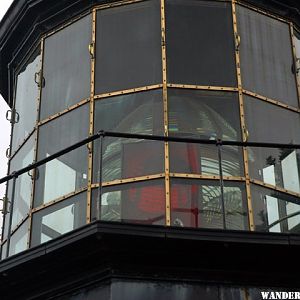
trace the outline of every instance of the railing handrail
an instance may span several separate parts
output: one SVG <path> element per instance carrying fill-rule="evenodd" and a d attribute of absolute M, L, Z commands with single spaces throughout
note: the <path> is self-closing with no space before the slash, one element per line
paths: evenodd
<path fill-rule="evenodd" d="M 90 136 L 47 157 L 29 165 L 10 174 L 0 179 L 0 184 L 1 184 L 32 170 L 53 160 L 56 158 L 68 153 L 84 145 L 96 140 L 101 137 L 113 137 L 133 139 L 150 140 L 156 141 L 173 142 L 191 143 L 213 145 L 233 146 L 248 147 L 275 148 L 296 149 L 300 149 L 300 144 L 284 144 L 276 143 L 254 142 L 245 142 L 228 140 L 214 139 L 206 139 L 192 138 L 169 136 L 150 135 L 142 134 L 125 133 L 100 130 L 95 134 Z"/>

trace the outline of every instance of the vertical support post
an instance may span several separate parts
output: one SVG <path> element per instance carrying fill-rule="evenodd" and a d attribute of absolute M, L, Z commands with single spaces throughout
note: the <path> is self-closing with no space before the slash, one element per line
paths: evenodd
<path fill-rule="evenodd" d="M 221 199 L 222 217 L 223 225 L 223 229 L 226 230 L 226 214 L 224 198 L 224 182 L 223 178 L 222 161 L 222 155 L 221 150 L 222 146 L 222 142 L 221 140 L 217 140 L 216 144 L 218 151 L 218 159 L 219 167 L 220 185 Z"/>
<path fill-rule="evenodd" d="M 103 148 L 104 136 L 104 132 L 100 132 L 99 145 L 99 162 L 98 166 L 99 178 L 98 184 L 99 184 L 98 190 L 97 201 L 97 207 L 96 205 L 97 213 L 97 219 L 100 219 L 101 200 L 102 196 L 102 188 L 103 178 L 102 174 L 103 164 L 102 165 L 103 159 Z"/>
<path fill-rule="evenodd" d="M 167 78 L 166 45 L 166 30 L 165 25 L 166 27 L 165 16 L 165 0 L 160 0 L 161 12 L 161 40 L 162 60 L 162 64 L 163 86 L 163 98 L 164 120 L 164 135 L 168 137 L 168 106 L 167 83 Z M 165 159 L 165 187 L 166 209 L 166 225 L 169 226 L 171 225 L 171 212 L 170 189 L 170 184 L 169 151 L 169 143 L 165 141 L 164 145 Z"/>
<path fill-rule="evenodd" d="M 27 248 L 30 248 L 31 241 L 32 221 L 32 210 L 34 207 L 34 199 L 36 183 L 36 179 L 38 178 L 38 169 L 35 169 L 31 171 L 33 172 L 32 176 L 32 189 L 30 205 L 29 220 L 28 233 Z M 39 127 L 38 122 L 39 124 L 40 113 L 41 107 L 42 89 L 43 85 L 41 83 L 39 86 L 39 95 L 37 101 L 38 101 L 37 105 L 36 132 L 35 138 L 34 155 L 34 162 L 38 161 L 37 160 L 38 154 L 38 143 Z M 40 44 L 41 49 L 40 60 L 40 65 L 41 69 L 40 72 L 41 76 L 41 80 L 43 80 L 43 73 L 44 51 L 44 47 L 45 43 L 44 38 L 44 36 L 41 40 L 41 46 Z"/>
<path fill-rule="evenodd" d="M 18 176 L 14 175 L 13 179 L 12 188 L 12 193 L 10 205 L 10 212 L 8 228 L 7 239 L 6 257 L 6 259 L 9 255 L 9 252 L 11 236 L 11 231 L 13 216 L 14 205 L 15 195 L 16 179 L 17 181 Z"/>
<path fill-rule="evenodd" d="M 235 51 L 236 67 L 238 87 L 239 99 L 240 117 L 240 121 L 242 132 L 242 137 L 245 143 L 248 139 L 248 132 L 246 127 L 243 96 L 242 79 L 241 73 L 240 56 L 240 45 L 242 42 L 238 32 L 237 20 L 236 7 L 236 1 L 232 0 L 232 13 L 233 25 L 235 45 Z M 247 147 L 243 147 L 244 169 L 246 181 L 246 192 L 247 196 L 248 214 L 250 228 L 251 232 L 255 230 L 254 223 L 253 209 L 252 202 L 250 184 L 249 168 L 248 161 L 248 152 Z"/>
<path fill-rule="evenodd" d="M 87 46 L 87 51 L 90 50 L 91 60 L 91 70 L 90 101 L 90 115 L 89 119 L 90 123 L 89 128 L 89 136 L 92 136 L 94 133 L 94 109 L 95 103 L 94 105 L 95 85 L 95 55 L 96 33 L 96 9 L 94 8 L 92 12 L 92 31 L 91 44 Z M 92 194 L 92 190 L 91 185 L 92 187 L 93 167 L 93 141 L 87 145 L 89 154 L 88 155 L 88 176 L 87 199 L 87 208 L 86 223 L 91 223 L 91 208 Z"/>

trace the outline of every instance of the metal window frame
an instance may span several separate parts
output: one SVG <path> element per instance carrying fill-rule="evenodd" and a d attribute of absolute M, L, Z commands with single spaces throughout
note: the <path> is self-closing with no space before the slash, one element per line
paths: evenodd
<path fill-rule="evenodd" d="M 37 161 L 39 127 L 88 103 L 90 108 L 89 115 L 90 126 L 89 127 L 89 136 L 94 135 L 94 118 L 95 102 L 108 98 L 120 95 L 158 89 L 162 89 L 163 93 L 164 125 L 164 136 L 168 137 L 169 133 L 168 128 L 168 88 L 194 89 L 199 90 L 231 92 L 238 92 L 239 96 L 240 121 L 242 132 L 243 141 L 247 140 L 247 130 L 245 121 L 244 104 L 243 95 L 248 95 L 258 100 L 267 102 L 278 107 L 292 111 L 299 114 L 300 108 L 296 108 L 281 102 L 247 90 L 243 89 L 240 66 L 240 53 L 237 43 L 235 53 L 237 80 L 238 78 L 237 87 L 226 87 L 193 85 L 173 83 L 167 83 L 166 24 L 165 18 L 166 12 L 166 0 L 160 0 L 162 70 L 163 82 L 159 84 L 95 95 L 95 69 L 96 57 L 92 54 L 91 61 L 90 98 L 82 99 L 76 104 L 71 106 L 60 112 L 40 121 L 39 117 L 41 101 L 41 87 L 39 90 L 36 125 L 31 133 L 27 136 L 23 142 L 10 157 L 9 164 L 25 143 L 36 133 L 34 152 L 34 161 Z M 190 178 L 208 180 L 219 180 L 220 176 L 198 174 L 170 173 L 169 142 L 164 142 L 164 173 L 143 176 L 132 178 L 128 178 L 101 183 L 103 187 L 143 181 L 164 178 L 165 182 L 166 212 L 166 226 L 171 226 L 171 221 L 170 178 Z M 99 184 L 92 184 L 93 156 L 93 142 L 90 142 L 88 146 L 89 151 L 88 160 L 88 182 L 87 186 L 38 207 L 34 208 L 33 204 L 35 189 L 35 181 L 33 179 L 30 209 L 29 215 L 27 216 L 13 229 L 12 234 L 29 218 L 29 232 L 27 246 L 30 247 L 31 240 L 32 218 L 34 213 L 58 203 L 85 191 L 87 192 L 87 211 L 86 222 L 91 223 L 91 197 L 92 189 L 97 188 Z M 43 73 L 44 61 L 44 49 L 45 39 L 69 26 L 92 13 L 92 43 L 94 48 L 96 44 L 96 31 L 97 11 L 130 4 L 148 1 L 149 0 L 126 0 L 108 4 L 96 5 L 54 29 L 43 35 L 31 49 L 41 48 L 41 69 Z M 250 187 L 250 184 L 254 184 L 300 198 L 300 194 L 250 178 L 248 160 L 248 152 L 247 147 L 243 147 L 244 169 L 245 173 L 243 177 L 223 176 L 223 180 L 225 180 L 245 182 L 246 186 L 249 222 L 251 231 L 255 230 Z M 248 4 L 240 0 L 208 0 L 214 2 L 224 2 L 231 3 L 233 27 L 233 38 L 235 41 L 238 36 L 238 28 L 236 10 L 237 5 L 243 6 L 256 12 L 280 21 L 289 25 L 290 29 L 292 45 L 293 57 L 296 57 L 295 47 L 294 24 L 288 20 L 271 13 L 267 11 Z M 295 75 L 297 84 L 298 96 L 298 102 L 300 99 L 300 77 Z M 25 64 L 31 52 L 23 59 L 21 64 Z M 7 241 L 2 237 L 2 245 Z M 14 94 L 16 87 L 16 80 L 14 83 Z M 15 76 L 17 76 L 17 71 L 15 70 Z"/>

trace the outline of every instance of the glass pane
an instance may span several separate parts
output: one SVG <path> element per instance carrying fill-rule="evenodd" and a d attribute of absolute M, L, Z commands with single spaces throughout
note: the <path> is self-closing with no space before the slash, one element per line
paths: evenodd
<path fill-rule="evenodd" d="M 66 233 L 82 226 L 86 223 L 86 193 L 80 193 L 80 194 L 49 207 L 41 210 L 33 214 L 31 247 L 32 247 L 58 237 Z"/>
<path fill-rule="evenodd" d="M 178 143 L 170 143 L 170 168 L 171 172 L 182 173 L 187 173 L 209 175 L 215 175 L 219 176 L 219 165 L 218 150 L 216 146 L 214 145 Z M 223 176 L 244 176 L 243 157 L 243 153 L 241 147 L 226 146 L 222 146 L 222 166 Z"/>
<path fill-rule="evenodd" d="M 238 6 L 237 12 L 238 16 L 238 27 L 241 38 L 240 48 L 241 62 L 241 67 L 243 86 L 246 89 L 270 98 L 275 99 L 293 106 L 298 106 L 297 93 L 294 68 L 293 69 L 294 62 L 292 53 L 290 32 L 289 25 L 277 20 L 244 7 Z"/>
<path fill-rule="evenodd" d="M 95 111 L 95 132 L 101 130 L 128 133 L 133 133 L 151 135 L 163 135 L 163 111 L 162 94 L 161 90 L 155 90 L 153 91 L 136 93 L 109 98 L 102 100 L 96 102 Z M 103 145 L 103 181 L 109 181 L 122 178 L 135 177 L 144 175 L 155 174 L 163 172 L 164 166 L 164 144 L 161 142 L 133 139 L 115 138 L 105 137 Z M 94 158 L 94 181 L 99 179 L 98 173 L 99 169 L 99 140 L 96 140 L 94 149 L 95 153 Z"/>
<path fill-rule="evenodd" d="M 171 184 L 171 222 L 172 226 L 187 227 L 212 228 L 223 228 L 222 205 L 220 183 L 219 181 L 211 181 L 190 179 L 172 179 Z M 226 229 L 239 230 L 243 230 L 248 229 L 246 196 L 244 183 L 224 181 L 224 196 Z"/>
<path fill-rule="evenodd" d="M 28 236 L 29 232 L 28 233 L 29 224 L 29 220 L 28 220 L 11 236 L 9 254 L 10 256 L 16 254 L 25 250 L 28 248 L 27 244 L 28 240 Z"/>
<path fill-rule="evenodd" d="M 236 86 L 236 73 L 235 58 L 234 39 L 232 22 L 231 3 L 226 3 L 191 0 L 168 0 L 166 10 L 166 24 L 168 75 L 168 82 L 175 83 L 214 86 Z"/>
<path fill-rule="evenodd" d="M 18 74 L 17 78 L 15 100 L 15 108 L 19 116 L 19 122 L 14 124 L 13 130 L 12 151 L 14 152 L 16 149 L 34 129 L 37 117 L 37 102 L 39 95 L 39 89 L 37 83 L 34 81 L 37 79 L 36 74 L 40 71 L 41 67 L 41 63 L 40 48 L 38 48 L 32 55 Z"/>
<path fill-rule="evenodd" d="M 39 167 L 38 171 L 39 175 L 36 181 L 35 196 L 35 207 L 75 191 L 87 185 L 87 167 L 88 149 L 85 145 L 51 161 L 45 165 Z M 88 127 L 89 123 L 88 119 L 89 106 L 86 105 L 64 115 L 40 127 L 39 136 L 38 160 L 45 158 L 87 137 L 88 135 Z"/>
<path fill-rule="evenodd" d="M 273 190 L 264 188 L 256 185 L 251 185 L 251 192 L 254 215 L 255 229 L 257 231 L 273 232 L 294 233 L 300 233 L 300 203 L 299 198 Z"/>
<path fill-rule="evenodd" d="M 127 89 L 155 84 L 162 83 L 161 37 L 160 20 L 160 1 L 154 0 L 101 10 L 97 11 L 97 20 L 96 87 L 96 94 Z"/>
<path fill-rule="evenodd" d="M 281 187 L 293 192 L 300 193 L 300 181 L 299 177 L 300 165 L 299 150 L 291 149 L 262 148 L 248 148 L 249 165 L 250 177 L 264 182 L 273 185 Z"/>
<path fill-rule="evenodd" d="M 194 137 L 202 139 L 216 139 L 218 138 L 224 140 L 241 140 L 240 122 L 238 96 L 237 93 L 219 92 L 211 92 L 195 90 L 173 89 L 168 89 L 169 111 L 169 134 L 173 136 L 186 137 Z"/>
<path fill-rule="evenodd" d="M 249 132 L 249 142 L 259 142 L 282 143 L 290 143 L 295 144 L 300 143 L 300 117 L 298 113 L 288 110 L 255 98 L 244 95 L 245 116 L 246 122 L 246 126 Z"/>
<path fill-rule="evenodd" d="M 31 202 L 32 188 L 32 180 L 30 175 L 34 173 L 32 172 L 22 174 L 17 178 L 15 188 L 15 194 L 13 212 L 12 227 L 10 228 L 14 229 L 16 225 L 28 215 L 30 207 Z M 18 170 L 28 166 L 28 165 L 33 163 L 34 159 L 34 148 L 36 135 L 35 137 L 35 133 L 22 147 L 18 152 L 12 159 L 10 165 L 10 173 Z M 8 201 L 11 201 L 13 181 L 12 180 L 9 182 L 8 195 Z"/>
<path fill-rule="evenodd" d="M 105 187 L 103 188 L 102 193 L 101 203 L 97 205 L 98 198 L 98 194 L 97 190 L 94 190 L 93 195 L 93 215 L 96 216 L 98 215 L 100 220 L 106 221 L 110 221 L 157 225 L 165 225 L 165 191 L 164 180 L 150 180 L 147 181 L 125 184 L 115 186 Z M 99 211 L 97 215 L 97 206 Z"/>
<path fill-rule="evenodd" d="M 92 25 L 90 16 L 87 16 L 67 27 L 45 39 L 44 62 L 43 72 L 44 86 L 42 90 L 41 112 L 40 117 L 42 120 L 71 106 L 90 96 L 90 56 L 88 47 L 91 42 L 91 31 Z"/>

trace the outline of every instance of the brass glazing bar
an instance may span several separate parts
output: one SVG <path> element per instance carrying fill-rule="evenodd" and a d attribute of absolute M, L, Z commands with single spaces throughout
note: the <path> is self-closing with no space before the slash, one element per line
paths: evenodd
<path fill-rule="evenodd" d="M 250 182 L 257 185 L 270 189 L 275 190 L 279 192 L 293 196 L 298 197 L 300 198 L 300 193 L 298 193 L 282 188 L 278 186 L 273 185 L 265 183 L 259 180 L 251 179 Z"/>
<path fill-rule="evenodd" d="M 32 209 L 32 213 L 34 213 L 36 212 L 44 209 L 54 205 L 65 200 L 77 195 L 87 190 L 87 187 L 85 187 L 78 190 L 67 194 L 54 200 L 44 204 Z"/>
<path fill-rule="evenodd" d="M 116 96 L 126 94 L 134 93 L 139 92 L 156 89 L 161 88 L 164 86 L 161 84 L 155 84 L 157 85 L 153 85 L 141 87 L 130 89 L 119 91 L 112 92 L 98 95 L 95 95 L 94 99 L 102 99 L 104 98 Z"/>
<path fill-rule="evenodd" d="M 32 131 L 29 134 L 23 141 L 24 142 L 20 143 L 14 153 L 10 155 L 9 160 L 12 160 L 16 155 L 22 147 L 33 135 L 36 129 L 36 127 L 34 127 Z"/>
<path fill-rule="evenodd" d="M 300 73 L 299 75 L 300 70 L 298 70 L 297 62 L 298 63 L 300 63 L 300 56 L 298 59 L 297 55 L 295 39 L 297 38 L 295 37 L 293 24 L 291 21 L 290 26 L 290 33 L 291 37 L 292 49 L 294 61 L 295 77 L 297 89 L 298 101 L 299 106 L 300 104 L 300 77 L 299 79 Z"/>
<path fill-rule="evenodd" d="M 243 93 L 252 97 L 269 103 L 280 107 L 283 108 L 296 112 L 300 113 L 300 109 L 298 108 L 293 107 L 289 105 L 283 103 L 279 101 L 265 97 L 256 93 L 246 90 L 243 89 Z"/>
<path fill-rule="evenodd" d="M 238 87 L 239 97 L 240 121 L 242 132 L 242 136 L 243 142 L 247 142 L 248 138 L 248 131 L 246 127 L 245 117 L 242 82 L 241 70 L 240 53 L 240 43 L 242 42 L 238 32 L 237 16 L 236 7 L 236 1 L 234 0 L 232 2 L 232 17 L 233 23 L 234 39 L 236 44 L 235 47 L 235 53 L 236 67 Z M 246 180 L 246 190 L 248 210 L 248 214 L 250 229 L 252 231 L 254 231 L 254 220 L 252 204 L 250 185 L 249 169 L 248 162 L 248 152 L 246 147 L 243 147 L 244 168 Z"/>
<path fill-rule="evenodd" d="M 163 89 L 163 98 L 164 120 L 164 136 L 168 137 L 168 102 L 167 79 L 167 66 L 166 43 L 166 33 L 165 10 L 165 0 L 160 0 L 161 12 L 161 40 L 162 62 L 162 67 Z M 170 179 L 170 172 L 169 149 L 169 143 L 167 140 L 164 144 L 165 162 L 165 187 L 166 209 L 166 225 L 169 226 L 171 225 L 171 210 Z"/>
<path fill-rule="evenodd" d="M 90 51 L 91 59 L 91 71 L 90 78 L 91 76 L 90 87 L 90 104 L 89 127 L 89 136 L 92 136 L 94 133 L 94 115 L 95 105 L 94 101 L 95 89 L 95 61 L 96 57 L 95 53 L 96 41 L 96 18 L 97 16 L 96 9 L 93 9 L 92 14 L 92 31 L 91 44 L 94 48 L 92 54 Z M 91 188 L 93 173 L 93 142 L 88 143 L 88 152 L 89 150 L 88 159 L 88 178 L 87 201 L 87 208 L 86 223 L 91 223 L 91 203 L 92 193 Z M 86 46 L 89 48 L 89 45 Z"/>
<path fill-rule="evenodd" d="M 111 186 L 125 184 L 137 182 L 150 180 L 162 178 L 166 175 L 163 173 L 159 173 L 161 174 L 156 174 L 143 176 L 131 178 L 120 179 L 102 183 L 102 187 L 106 187 Z M 99 187 L 99 183 L 95 183 L 90 187 L 94 188 L 98 188 Z"/>
<path fill-rule="evenodd" d="M 79 107 L 84 105 L 85 104 L 89 102 L 89 98 L 85 98 L 87 99 L 84 99 L 79 102 L 78 103 L 71 106 L 66 109 L 51 116 L 46 119 L 43 120 L 38 123 L 38 126 L 41 126 L 48 122 L 53 120 L 73 110 L 74 110 Z"/>
<path fill-rule="evenodd" d="M 168 83 L 167 86 L 169 88 L 174 88 L 191 89 L 205 90 L 220 91 L 224 91 L 237 92 L 238 90 L 238 88 L 231 87 L 227 87 L 211 86 L 204 86 L 194 85 L 178 84 L 174 84 Z"/>
<path fill-rule="evenodd" d="M 170 177 L 179 178 L 189 178 L 193 179 L 212 180 L 220 180 L 220 176 L 218 175 L 213 175 L 199 174 L 195 174 L 177 173 L 170 173 Z M 246 180 L 245 177 L 226 176 L 223 176 L 223 180 L 228 181 L 237 181 L 241 182 Z"/>
<path fill-rule="evenodd" d="M 119 6 L 130 4 L 146 1 L 144 0 L 126 0 L 128 1 L 124 0 L 126 1 L 120 1 L 108 4 L 104 4 L 96 6 L 96 10 L 99 10 L 106 9 Z"/>
<path fill-rule="evenodd" d="M 73 18 L 69 21 L 60 26 L 59 26 L 56 28 L 43 35 L 44 40 L 46 38 L 47 38 L 52 35 L 59 31 L 60 31 L 65 28 L 69 26 L 79 20 L 88 15 L 91 11 L 89 10 Z"/>
<path fill-rule="evenodd" d="M 245 7 L 249 9 L 267 16 L 277 20 L 285 23 L 289 23 L 289 21 L 277 15 L 273 14 L 272 13 L 262 9 L 263 8 L 258 8 L 251 5 L 240 0 L 234 0 L 232 1 L 239 5 Z"/>
<path fill-rule="evenodd" d="M 31 242 L 31 238 L 32 218 L 32 210 L 34 206 L 34 202 L 35 188 L 36 180 L 35 180 L 38 170 L 34 169 L 32 171 L 33 178 L 32 183 L 32 187 L 30 205 L 29 218 L 28 235 L 27 246 L 29 249 Z M 38 147 L 39 129 L 38 124 L 40 116 L 41 103 L 42 97 L 42 85 L 40 85 L 39 88 L 39 92 L 37 108 L 36 130 L 35 142 L 34 147 L 34 162 L 36 162 L 38 158 Z M 44 42 L 44 38 L 42 38 L 40 48 L 41 46 L 40 63 L 41 71 L 41 76 L 43 76 L 43 72 L 44 52 L 44 47 L 45 43 Z"/>

